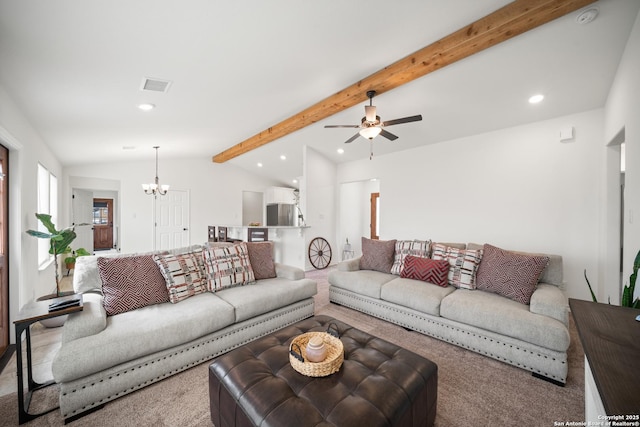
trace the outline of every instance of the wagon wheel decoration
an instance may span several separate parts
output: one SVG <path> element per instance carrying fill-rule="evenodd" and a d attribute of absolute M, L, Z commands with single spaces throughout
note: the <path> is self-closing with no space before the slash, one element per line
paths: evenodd
<path fill-rule="evenodd" d="M 317 238 L 312 239 L 309 245 L 308 253 L 309 259 L 313 267 L 317 269 L 324 269 L 329 266 L 332 258 L 332 251 L 330 246 L 326 239 L 319 237 L 315 237 Z"/>

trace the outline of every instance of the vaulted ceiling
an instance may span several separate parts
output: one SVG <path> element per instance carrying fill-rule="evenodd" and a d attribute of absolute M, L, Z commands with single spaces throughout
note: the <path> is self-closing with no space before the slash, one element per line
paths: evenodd
<path fill-rule="evenodd" d="M 161 159 L 179 156 L 213 156 L 285 120 L 408 55 L 509 4 L 503 0 L 453 0 L 387 2 L 383 0 L 306 2 L 286 0 L 232 2 L 149 0 L 127 2 L 66 0 L 0 0 L 0 83 L 64 164 L 154 159 L 153 145 L 159 145 Z M 603 106 L 629 33 L 640 8 L 638 0 L 602 0 L 377 96 L 374 101 L 383 120 L 422 113 L 423 121 L 392 128 L 399 139 L 391 142 L 378 137 L 373 142 L 376 155 L 596 108 Z M 302 173 L 301 146 L 309 145 L 337 163 L 369 156 L 370 144 L 363 137 L 345 146 L 344 141 L 354 134 L 354 129 L 324 129 L 324 125 L 357 123 L 364 114 L 364 101 L 229 161 L 252 172 L 267 175 L 287 184 Z M 172 81 L 167 92 L 140 90 L 145 77 Z M 586 25 L 575 22 L 580 11 L 595 6 L 600 10 L 597 19 Z M 533 106 L 526 101 L 533 93 L 544 93 L 545 101 Z M 136 106 L 144 102 L 155 104 L 155 109 L 144 113 Z"/>

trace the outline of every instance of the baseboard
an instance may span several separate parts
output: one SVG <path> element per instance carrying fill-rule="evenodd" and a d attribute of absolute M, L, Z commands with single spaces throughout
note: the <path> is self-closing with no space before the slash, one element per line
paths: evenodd
<path fill-rule="evenodd" d="M 2 373 L 4 369 L 10 361 L 11 357 L 15 351 L 15 344 L 10 344 L 7 348 L 4 353 L 0 359 L 0 373 Z"/>

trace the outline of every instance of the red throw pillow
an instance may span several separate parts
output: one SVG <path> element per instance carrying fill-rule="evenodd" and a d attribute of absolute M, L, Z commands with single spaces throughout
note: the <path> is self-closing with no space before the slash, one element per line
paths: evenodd
<path fill-rule="evenodd" d="M 114 258 L 98 258 L 98 268 L 102 283 L 103 305 L 108 315 L 113 315 L 154 304 L 164 303 L 169 301 L 166 282 L 151 255 Z"/>
<path fill-rule="evenodd" d="M 408 255 L 404 258 L 404 266 L 401 272 L 401 277 L 424 281 L 443 287 L 448 285 L 449 262 L 446 260 L 435 260 L 428 258 L 422 258 Z"/>

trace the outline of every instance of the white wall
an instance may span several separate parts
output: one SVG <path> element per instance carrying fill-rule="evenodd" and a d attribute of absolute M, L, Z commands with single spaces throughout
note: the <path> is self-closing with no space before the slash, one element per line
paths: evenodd
<path fill-rule="evenodd" d="M 340 184 L 339 191 L 339 208 L 337 221 L 337 225 L 338 259 L 342 260 L 342 251 L 347 239 L 351 245 L 355 256 L 361 255 L 361 238 L 364 237 L 370 238 L 370 203 L 371 193 L 379 192 L 380 186 L 379 180 L 372 181 L 368 179 L 363 181 L 350 182 Z"/>
<path fill-rule="evenodd" d="M 583 277 L 585 267 L 595 277 L 598 273 L 598 214 L 601 201 L 598 192 L 598 173 L 602 148 L 604 111 L 600 109 L 541 122 L 497 131 L 396 153 L 338 165 L 338 183 L 365 179 L 375 176 L 380 179 L 381 224 L 380 239 L 398 239 L 429 238 L 435 241 L 489 243 L 508 249 L 559 254 L 564 258 L 564 277 L 570 297 L 590 299 Z M 568 126 L 576 128 L 573 142 L 559 143 L 559 130 Z M 338 235 L 343 235 L 346 230 L 338 230 Z"/>
<path fill-rule="evenodd" d="M 50 293 L 55 287 L 53 263 L 43 270 L 38 270 L 37 251 L 37 239 L 26 234 L 26 230 L 37 228 L 38 222 L 35 216 L 37 208 L 37 166 L 40 162 L 61 181 L 61 165 L 45 144 L 40 136 L 10 97 L 4 88 L 0 85 L 0 140 L 9 150 L 10 171 L 9 176 L 9 189 L 10 193 L 9 208 L 10 285 L 10 315 L 12 321 L 21 307 L 35 297 Z M 11 341 L 15 342 L 13 327 Z M 60 227 L 65 224 L 55 224 Z M 63 217 L 59 221 L 65 221 Z"/>
<path fill-rule="evenodd" d="M 190 244 L 201 244 L 207 240 L 207 225 L 241 225 L 242 215 L 242 191 L 263 191 L 267 187 L 275 185 L 275 182 L 250 173 L 230 164 L 220 164 L 211 162 L 210 158 L 176 158 L 169 160 L 163 160 L 160 154 L 159 169 L 160 184 L 169 184 L 171 189 L 190 190 Z M 141 184 L 152 181 L 155 174 L 155 160 L 151 157 L 148 162 L 137 162 L 106 164 L 96 164 L 66 167 L 64 171 L 66 185 L 64 206 L 68 211 L 71 207 L 70 194 L 70 183 L 86 178 L 88 182 L 95 182 L 95 178 L 110 179 L 117 178 L 120 182 L 120 251 L 127 253 L 153 250 L 153 198 L 142 191 Z"/>
<path fill-rule="evenodd" d="M 640 19 L 640 13 L 637 17 L 621 61 L 605 107 L 605 143 L 614 140 L 616 135 L 624 128 L 626 149 L 625 206 L 624 218 L 625 226 L 623 265 L 624 269 L 623 278 L 623 284 L 627 284 L 632 267 L 634 258 L 640 249 L 640 91 Z M 601 278 L 606 287 L 602 293 L 617 293 L 617 282 L 615 265 L 606 270 L 608 275 Z M 607 227 L 611 220 L 603 224 L 601 229 L 603 241 L 607 243 L 605 253 L 612 253 L 616 251 L 609 236 L 614 231 Z M 640 283 L 637 283 L 635 296 L 640 297 Z M 611 157 L 611 150 L 606 154 Z"/>
<path fill-rule="evenodd" d="M 336 243 L 336 223 L 337 201 L 338 194 L 335 181 L 336 173 L 336 165 L 310 147 L 304 147 L 303 162 L 304 182 L 301 183 L 301 203 L 305 217 L 306 224 L 311 227 L 304 232 L 305 240 L 305 245 L 308 249 L 310 241 L 316 237 L 321 237 L 327 240 L 332 249 L 332 256 L 331 265 L 340 260 L 341 250 Z M 314 269 L 306 255 L 305 271 Z"/>

